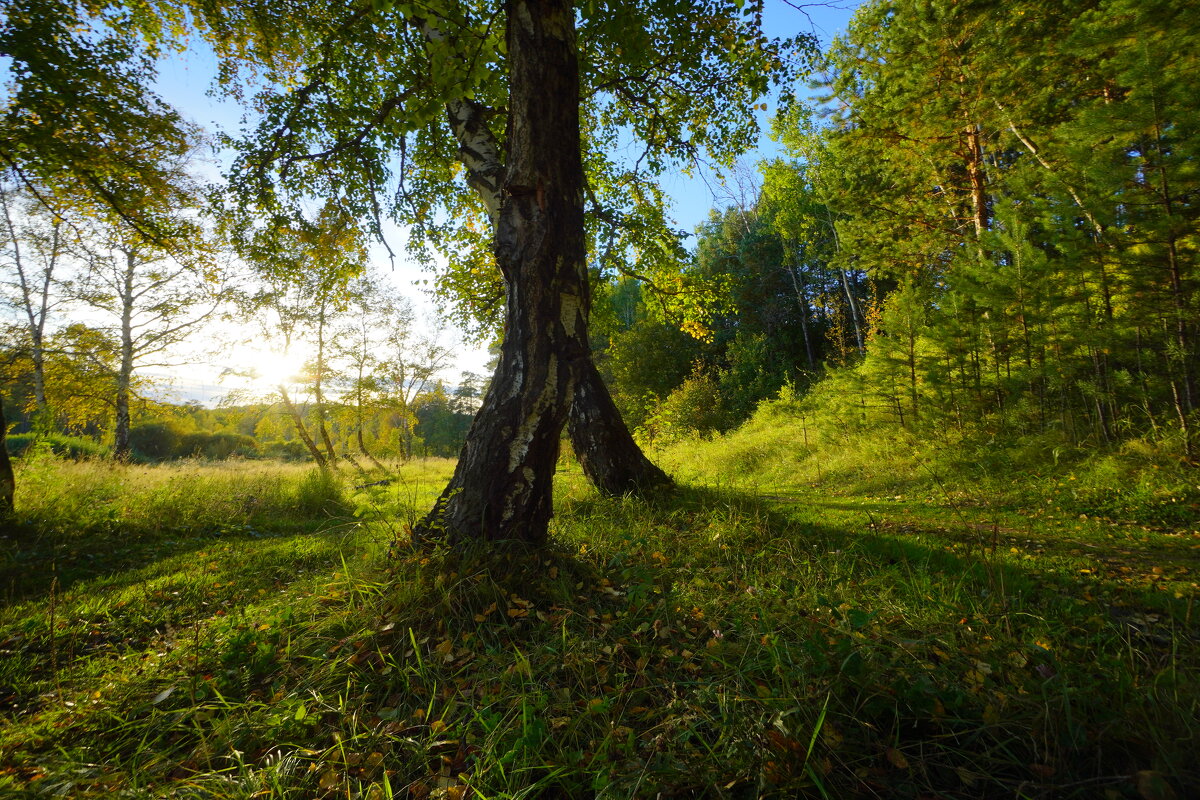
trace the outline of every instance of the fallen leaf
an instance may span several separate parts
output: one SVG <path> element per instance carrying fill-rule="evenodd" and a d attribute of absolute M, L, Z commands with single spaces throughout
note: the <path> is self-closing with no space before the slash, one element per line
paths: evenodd
<path fill-rule="evenodd" d="M 1144 770 L 1136 773 L 1135 777 L 1137 790 L 1142 800 L 1176 800 L 1177 796 L 1162 773 L 1150 770 Z"/>

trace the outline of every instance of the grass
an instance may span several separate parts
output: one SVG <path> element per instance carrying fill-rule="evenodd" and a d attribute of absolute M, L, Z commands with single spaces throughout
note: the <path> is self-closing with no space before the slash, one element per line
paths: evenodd
<path fill-rule="evenodd" d="M 572 466 L 561 471 L 552 543 L 539 551 L 412 549 L 404 527 L 430 506 L 449 474 L 450 462 L 406 465 L 392 484 L 359 488 L 286 466 L 115 467 L 47 461 L 22 468 L 22 538 L 6 543 L 8 603 L 0 612 L 0 792 L 33 796 L 372 798 L 663 797 L 1163 798 L 1188 796 L 1199 786 L 1196 587 L 1200 532 L 1147 521 L 1146 504 L 1083 518 L 1055 485 L 1055 505 L 1027 501 L 1033 481 L 998 475 L 985 484 L 909 448 L 817 460 L 777 421 L 775 441 L 750 428 L 723 440 L 660 454 L 688 479 L 675 495 L 650 501 L 598 498 Z"/>

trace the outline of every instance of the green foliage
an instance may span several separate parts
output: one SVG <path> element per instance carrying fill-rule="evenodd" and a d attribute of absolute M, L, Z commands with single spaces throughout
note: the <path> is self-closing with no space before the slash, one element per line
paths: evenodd
<path fill-rule="evenodd" d="M 440 385 L 435 391 L 428 393 L 419 399 L 415 410 L 416 422 L 414 433 L 421 441 L 421 453 L 442 457 L 455 457 L 459 454 L 474 417 L 475 408 L 471 404 L 475 399 L 462 394 L 449 398 Z"/>
<path fill-rule="evenodd" d="M 234 457 L 252 457 L 258 454 L 258 444 L 253 437 L 238 433 L 195 431 L 184 433 L 176 422 L 149 422 L 132 427 L 130 433 L 130 442 L 136 457 L 148 461 L 162 461 L 184 458 L 202 458 L 212 460 L 222 460 Z"/>
<path fill-rule="evenodd" d="M 323 197 L 378 237 L 385 216 L 408 227 L 411 248 L 432 264 L 431 249 L 442 253 L 449 262 L 434 280 L 435 291 L 457 322 L 482 337 L 497 332 L 504 291 L 490 252 L 495 195 L 487 189 L 506 158 L 508 121 L 506 19 L 497 4 L 434 3 L 420 8 L 404 3 L 379 3 L 371 12 L 320 6 L 282 26 L 272 4 L 252 1 L 233 9 L 203 7 L 216 38 L 248 32 L 247 51 L 230 46 L 225 78 L 232 91 L 240 91 L 239 66 L 263 65 L 265 90 L 256 98 L 263 113 L 256 129 L 241 139 L 225 139 L 240 152 L 232 172 L 242 230 L 309 215 L 309 197 Z M 749 111 L 773 87 L 788 96 L 814 45 L 809 36 L 776 40 L 763 35 L 761 6 L 739 8 L 728 0 L 647 0 L 582 8 L 574 22 L 578 30 L 585 169 L 588 173 L 591 249 L 606 277 L 624 269 L 670 278 L 685 254 L 668 216 L 658 177 L 669 169 L 692 169 L 698 157 L 723 165 L 753 145 L 758 123 Z M 460 149 L 461 126 L 469 116 L 472 141 Z M 637 154 L 621 153 L 631 139 Z"/>
<path fill-rule="evenodd" d="M 702 351 L 702 343 L 673 326 L 643 315 L 629 329 L 614 332 L 603 350 L 598 352 L 598 360 L 608 376 L 614 400 L 627 424 L 632 427 L 639 427 L 653 411 L 657 402 L 678 388 L 693 370 L 695 360 Z"/>
<path fill-rule="evenodd" d="M 658 404 L 639 431 L 641 438 L 651 441 L 666 443 L 712 434 L 727 429 L 729 425 L 729 416 L 724 408 L 718 381 L 706 373 L 698 372 L 689 377 Z"/>
<path fill-rule="evenodd" d="M 174 110 L 148 89 L 154 77 L 153 61 L 163 46 L 174 45 L 187 13 L 172 3 L 137 4 L 76 2 L 50 3 L 37 0 L 17 0 L 6 5 L 4 25 L 0 27 L 0 46 L 10 78 L 0 114 L 0 160 L 46 203 L 60 212 L 66 208 L 116 215 L 153 238 L 166 238 L 174 233 L 168 218 L 181 201 L 173 161 L 189 149 L 196 133 Z"/>
<path fill-rule="evenodd" d="M 808 383 L 821 362 L 844 359 L 847 350 L 852 351 L 862 306 L 847 303 L 848 295 L 865 304 L 864 283 L 857 274 L 850 278 L 829 266 L 830 254 L 811 244 L 798 244 L 804 231 L 783 229 L 781 219 L 799 227 L 801 217 L 811 226 L 827 231 L 828 224 L 793 206 L 782 211 L 778 200 L 763 197 L 751 208 L 730 208 L 701 227 L 696 257 L 679 275 L 720 289 L 719 297 L 685 292 L 665 302 L 656 289 L 628 280 L 597 298 L 597 358 L 626 421 L 650 437 L 669 430 L 719 430 L 748 419 L 758 403 L 773 396 L 788 382 Z M 680 404 L 689 405 L 696 387 L 682 388 L 686 378 L 697 371 L 711 376 L 719 386 L 706 420 L 681 411 Z"/>
<path fill-rule="evenodd" d="M 920 432 L 983 421 L 1002 437 L 1061 433 L 1069 442 L 1107 445 L 1143 435 L 1195 458 L 1197 329 L 1194 154 L 1200 140 L 1200 126 L 1186 76 L 1196 68 L 1200 27 L 1168 10 L 1088 0 L 1064 5 L 1020 4 L 1004 15 L 976 3 L 867 3 L 828 54 L 831 93 L 841 104 L 831 127 L 817 132 L 804 116 L 780 120 L 776 129 L 832 217 L 839 248 L 833 262 L 845 268 L 851 259 L 887 295 L 867 322 L 867 355 L 859 376 L 866 405 Z"/>
<path fill-rule="evenodd" d="M 182 435 L 176 453 L 176 457 L 200 457 L 213 460 L 221 460 L 233 457 L 252 457 L 257 455 L 258 447 L 256 442 L 252 437 L 241 434 L 225 432 L 208 433 L 204 432 L 195 432 Z"/>
<path fill-rule="evenodd" d="M 309 455 L 303 443 L 295 441 L 268 440 L 259 444 L 259 449 L 264 457 L 286 461 L 303 461 L 308 459 Z"/>

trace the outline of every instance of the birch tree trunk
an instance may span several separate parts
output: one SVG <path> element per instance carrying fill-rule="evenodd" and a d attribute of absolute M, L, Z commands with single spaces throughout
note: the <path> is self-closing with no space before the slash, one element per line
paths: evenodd
<path fill-rule="evenodd" d="M 307 430 L 299 410 L 292 401 L 283 384 L 279 384 L 278 389 L 286 409 L 293 422 L 297 433 L 308 450 L 313 459 L 321 470 L 329 469 L 329 465 L 324 454 L 320 451 Z"/>
<path fill-rule="evenodd" d="M 561 432 L 566 421 L 580 366 L 588 361 L 587 316 L 590 301 L 583 216 L 583 172 L 580 153 L 578 60 L 572 5 L 565 0 L 508 0 L 506 7 L 510 86 L 507 149 L 493 248 L 507 285 L 505 332 L 499 365 L 481 408 L 469 432 L 454 475 L 435 508 L 414 532 L 420 537 L 443 533 L 452 541 L 467 539 L 544 541 L 552 511 L 552 485 Z"/>
<path fill-rule="evenodd" d="M 121 316 L 121 338 L 120 363 L 117 378 L 115 405 L 115 421 L 114 458 L 119 461 L 129 460 L 131 450 L 129 436 L 131 419 L 130 414 L 130 401 L 134 353 L 133 330 L 134 274 L 137 255 L 135 250 L 131 248 L 124 251 L 126 261 L 124 274 L 120 286 Z"/>

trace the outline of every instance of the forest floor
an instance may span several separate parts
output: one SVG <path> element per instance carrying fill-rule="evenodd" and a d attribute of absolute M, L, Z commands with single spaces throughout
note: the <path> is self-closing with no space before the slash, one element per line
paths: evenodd
<path fill-rule="evenodd" d="M 932 479 L 883 494 L 881 484 L 800 477 L 756 485 L 691 478 L 670 496 L 647 500 L 598 498 L 569 465 L 561 471 L 552 545 L 540 550 L 453 551 L 411 548 L 403 526 L 430 507 L 453 463 L 408 464 L 389 485 L 354 489 L 361 477 L 332 478 L 285 465 L 123 467 L 42 459 L 20 466 L 22 520 L 0 542 L 0 795 L 85 797 L 308 798 L 640 797 L 1185 798 L 1200 792 L 1200 610 L 1194 608 L 1200 571 L 1200 529 L 1038 503 L 990 502 Z"/>

